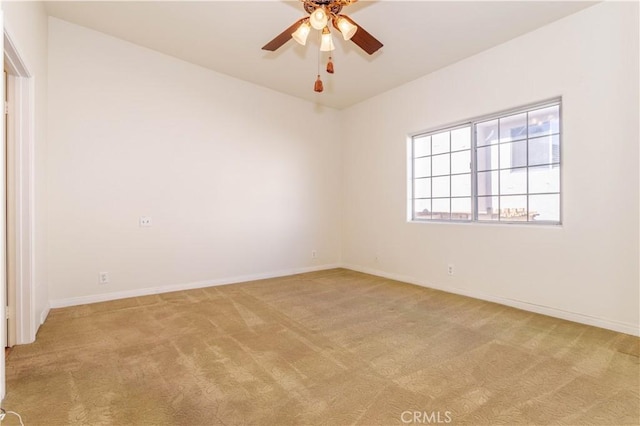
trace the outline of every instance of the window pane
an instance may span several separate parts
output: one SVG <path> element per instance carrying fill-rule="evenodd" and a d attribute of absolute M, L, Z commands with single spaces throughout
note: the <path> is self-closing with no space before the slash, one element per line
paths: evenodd
<path fill-rule="evenodd" d="M 478 220 L 493 220 L 497 221 L 499 217 L 499 208 L 498 197 L 478 197 Z"/>
<path fill-rule="evenodd" d="M 443 219 L 450 220 L 450 199 L 446 199 L 436 199 L 432 200 L 432 204 L 433 208 L 432 217 L 434 219 Z"/>
<path fill-rule="evenodd" d="M 429 198 L 431 195 L 431 178 L 424 178 L 422 179 L 416 179 L 414 182 L 414 198 Z"/>
<path fill-rule="evenodd" d="M 432 165 L 433 169 L 432 176 L 444 175 L 448 175 L 450 172 L 450 154 L 446 154 L 436 155 L 432 157 Z"/>
<path fill-rule="evenodd" d="M 527 221 L 527 196 L 500 196 L 500 221 Z"/>
<path fill-rule="evenodd" d="M 435 154 L 442 153 L 450 151 L 450 146 L 449 142 L 450 136 L 450 132 L 445 132 L 432 135 L 432 153 Z"/>
<path fill-rule="evenodd" d="M 527 165 L 527 141 L 523 139 L 523 141 L 508 143 L 500 145 L 500 168 L 505 168 L 522 167 Z"/>
<path fill-rule="evenodd" d="M 516 115 L 500 118 L 500 142 L 506 142 L 526 139 L 527 135 L 527 128 L 526 113 L 522 113 Z"/>
<path fill-rule="evenodd" d="M 498 168 L 498 145 L 477 148 L 477 159 L 476 157 L 477 169 L 478 171 L 489 170 Z"/>
<path fill-rule="evenodd" d="M 450 176 L 444 176 L 442 177 L 432 178 L 432 189 L 433 197 L 450 197 Z"/>
<path fill-rule="evenodd" d="M 471 127 L 465 127 L 463 128 L 457 129 L 451 132 L 451 151 L 455 151 L 459 150 L 470 149 L 471 145 Z"/>
<path fill-rule="evenodd" d="M 552 194 L 550 195 L 533 195 L 529 197 L 529 203 L 532 219 L 535 221 L 549 221 L 560 222 L 560 194 Z"/>
<path fill-rule="evenodd" d="M 528 172 L 529 174 L 529 193 L 551 193 L 560 191 L 560 167 L 542 166 L 530 167 Z"/>
<path fill-rule="evenodd" d="M 426 177 L 431 176 L 431 157 L 425 157 L 427 158 L 422 158 L 414 160 L 414 177 L 418 178 L 421 177 Z"/>
<path fill-rule="evenodd" d="M 431 219 L 431 212 L 430 214 L 431 207 L 431 200 L 427 199 L 428 200 L 414 200 L 414 212 L 413 217 L 416 219 Z"/>
<path fill-rule="evenodd" d="M 430 155 L 431 151 L 431 136 L 423 136 L 419 137 L 414 137 L 414 157 L 419 157 L 423 156 Z"/>
<path fill-rule="evenodd" d="M 477 146 L 483 146 L 498 143 L 498 120 L 492 120 L 485 122 L 476 124 L 476 132 Z"/>
<path fill-rule="evenodd" d="M 457 175 L 451 177 L 451 196 L 471 196 L 471 174 L 465 174 L 463 175 Z"/>
<path fill-rule="evenodd" d="M 531 111 L 528 114 L 529 131 L 528 136 L 532 137 L 559 133 L 559 105 L 554 106 Z"/>
<path fill-rule="evenodd" d="M 511 194 L 527 194 L 527 176 L 526 169 L 516 169 L 514 170 L 504 170 L 500 172 L 500 195 Z"/>
<path fill-rule="evenodd" d="M 529 165 L 534 165 L 549 164 L 553 162 L 559 162 L 559 135 L 558 135 L 529 139 Z"/>
<path fill-rule="evenodd" d="M 471 171 L 470 166 L 471 158 L 471 154 L 470 150 L 465 150 L 467 151 L 462 151 L 451 154 L 451 174 L 463 173 L 467 173 Z"/>
<path fill-rule="evenodd" d="M 493 171 L 491 172 L 479 172 L 477 175 L 477 191 L 479 196 L 488 195 L 498 195 L 498 186 L 499 180 L 497 171 Z"/>
<path fill-rule="evenodd" d="M 451 220 L 471 220 L 471 198 L 453 198 L 451 201 Z"/>

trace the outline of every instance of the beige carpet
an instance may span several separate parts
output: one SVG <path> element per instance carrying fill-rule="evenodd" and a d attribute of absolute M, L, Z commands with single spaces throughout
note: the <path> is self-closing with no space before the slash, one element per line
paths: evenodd
<path fill-rule="evenodd" d="M 187 291 L 53 310 L 34 344 L 15 347 L 7 362 L 7 395 L 3 407 L 21 413 L 27 425 L 366 425 L 426 423 L 483 425 L 496 424 L 600 424 L 613 425 L 640 424 L 638 338 L 346 270 L 332 270 L 289 277 Z M 2 425 L 18 424 L 9 416 Z"/>

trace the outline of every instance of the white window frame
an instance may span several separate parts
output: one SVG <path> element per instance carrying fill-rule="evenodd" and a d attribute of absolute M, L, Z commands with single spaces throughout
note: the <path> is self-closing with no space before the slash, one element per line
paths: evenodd
<path fill-rule="evenodd" d="M 436 127 L 426 131 L 416 132 L 408 135 L 407 142 L 407 193 L 408 197 L 407 210 L 407 221 L 415 223 L 470 223 L 493 224 L 546 225 L 560 226 L 563 222 L 563 190 L 562 186 L 563 142 L 563 125 L 562 98 L 559 97 L 501 111 L 446 125 Z M 498 210 L 498 220 L 485 220 L 479 219 L 478 206 L 478 171 L 477 152 L 478 148 L 476 126 L 480 123 L 538 110 L 554 106 L 558 106 L 558 132 L 550 135 L 558 137 L 558 163 L 553 161 L 553 153 L 549 152 L 551 163 L 542 165 L 529 164 L 528 151 L 527 152 L 527 162 L 521 169 L 525 171 L 533 167 L 541 167 L 546 165 L 552 168 L 559 168 L 559 175 L 558 190 L 547 194 L 559 196 L 559 215 L 558 220 L 538 220 L 530 216 L 529 205 L 529 197 L 543 194 L 530 192 L 528 176 L 526 194 L 519 194 L 527 197 L 527 214 L 526 219 L 511 220 L 507 217 L 502 217 L 502 212 Z M 469 219 L 451 218 L 447 219 L 435 218 L 417 218 L 414 206 L 415 201 L 423 198 L 414 197 L 414 184 L 417 179 L 414 174 L 414 160 L 419 157 L 414 157 L 414 140 L 420 138 L 461 128 L 469 125 L 471 132 L 471 211 Z M 497 193 L 492 195 L 499 199 L 510 194 L 502 194 L 500 187 Z M 505 170 L 520 171 L 520 167 L 499 169 L 498 174 Z M 529 147 L 529 140 L 537 138 L 528 134 L 524 140 Z M 505 143 L 497 143 L 498 149 Z M 529 123 L 527 118 L 527 130 L 529 127 Z M 450 195 L 449 199 L 455 198 Z"/>

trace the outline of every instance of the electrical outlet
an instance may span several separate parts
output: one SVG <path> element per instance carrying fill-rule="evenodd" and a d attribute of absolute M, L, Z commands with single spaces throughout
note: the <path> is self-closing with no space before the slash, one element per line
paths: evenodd
<path fill-rule="evenodd" d="M 452 276 L 453 274 L 454 276 L 454 265 L 452 264 L 448 264 L 448 275 Z"/>
<path fill-rule="evenodd" d="M 317 258 L 317 254 L 316 250 L 312 250 L 311 255 L 311 256 L 313 259 Z"/>
<path fill-rule="evenodd" d="M 99 272 L 99 284 L 108 284 L 109 282 L 109 276 L 108 272 Z"/>
<path fill-rule="evenodd" d="M 142 227 L 151 227 L 152 225 L 152 217 L 142 216 L 139 219 L 139 226 Z"/>

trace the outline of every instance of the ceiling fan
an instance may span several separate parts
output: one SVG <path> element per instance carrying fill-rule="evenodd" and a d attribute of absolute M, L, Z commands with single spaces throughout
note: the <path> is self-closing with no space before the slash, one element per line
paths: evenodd
<path fill-rule="evenodd" d="M 292 38 L 300 44 L 305 45 L 308 36 L 312 28 L 321 31 L 320 51 L 326 51 L 330 52 L 335 49 L 329 27 L 329 22 L 343 37 L 345 41 L 349 39 L 371 56 L 384 45 L 349 17 L 340 13 L 344 6 L 349 6 L 358 0 L 300 0 L 303 4 L 304 10 L 310 15 L 297 21 L 261 48 L 265 51 L 275 51 Z M 323 92 L 322 82 L 319 73 L 314 88 L 315 92 Z M 327 72 L 333 74 L 334 68 L 331 56 L 329 56 L 329 61 L 327 65 Z"/>

